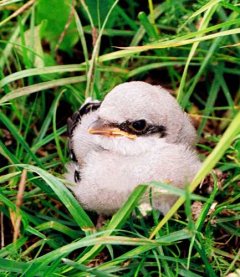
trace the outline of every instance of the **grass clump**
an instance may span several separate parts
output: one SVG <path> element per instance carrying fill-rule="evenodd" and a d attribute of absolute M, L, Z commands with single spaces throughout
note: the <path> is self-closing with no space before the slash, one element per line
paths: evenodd
<path fill-rule="evenodd" d="M 0 72 L 1 76 L 0 119 L 0 222 L 1 228 L 0 271 L 3 276 L 205 276 L 227 276 L 238 269 L 240 264 L 239 239 L 240 206 L 239 202 L 240 162 L 240 114 L 239 109 L 240 93 L 239 86 L 240 64 L 239 56 L 240 10 L 238 1 L 163 1 L 159 3 L 150 0 L 143 3 L 128 1 L 83 1 L 9 0 L 0 2 Z M 182 190 L 181 197 L 165 217 L 159 215 L 157 211 L 152 211 L 147 218 L 140 217 L 136 203 L 147 188 L 143 185 L 139 186 L 124 205 L 100 230 L 96 230 L 96 215 L 84 212 L 62 181 L 63 165 L 68 159 L 66 144 L 66 120 L 81 104 L 88 95 L 100 100 L 116 85 L 127 80 L 142 80 L 155 84 L 160 84 L 173 91 L 182 107 L 190 113 L 197 128 L 199 137 L 198 149 L 204 164 L 187 191 Z M 198 191 L 202 196 L 197 198 L 192 193 L 204 177 L 205 181 Z M 137 216 L 131 218 L 133 210 Z"/>

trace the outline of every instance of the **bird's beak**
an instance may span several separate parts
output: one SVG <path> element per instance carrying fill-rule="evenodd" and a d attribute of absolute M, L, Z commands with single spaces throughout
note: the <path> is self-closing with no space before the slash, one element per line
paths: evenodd
<path fill-rule="evenodd" d="M 135 139 L 136 137 L 136 135 L 130 134 L 127 132 L 120 130 L 119 128 L 110 126 L 100 119 L 97 120 L 91 124 L 88 130 L 89 133 L 95 135 L 101 135 L 109 137 L 113 137 L 124 136 L 130 139 Z"/>

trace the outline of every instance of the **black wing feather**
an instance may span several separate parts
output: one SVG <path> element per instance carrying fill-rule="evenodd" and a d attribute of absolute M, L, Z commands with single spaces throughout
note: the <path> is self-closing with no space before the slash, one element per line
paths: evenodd
<path fill-rule="evenodd" d="M 72 115 L 72 117 L 68 118 L 67 122 L 67 126 L 68 136 L 71 138 L 73 134 L 73 132 L 77 125 L 81 122 L 81 119 L 85 114 L 89 114 L 88 113 L 96 110 L 100 107 L 101 103 L 101 102 L 89 102 L 87 103 L 82 105 L 79 110 Z"/>
<path fill-rule="evenodd" d="M 69 138 L 68 146 L 70 158 L 72 161 L 77 162 L 77 159 L 73 149 L 72 140 L 73 132 L 78 124 L 82 122 L 81 121 L 82 117 L 90 112 L 97 110 L 100 107 L 101 103 L 102 102 L 90 102 L 83 104 L 78 111 L 73 114 L 72 117 L 68 118 L 67 121 L 67 130 Z M 78 171 L 76 172 L 75 170 L 75 179 L 80 179 L 80 172 Z"/>

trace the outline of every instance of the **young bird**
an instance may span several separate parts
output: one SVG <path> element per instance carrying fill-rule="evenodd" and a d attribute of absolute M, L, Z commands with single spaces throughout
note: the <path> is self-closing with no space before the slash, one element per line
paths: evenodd
<path fill-rule="evenodd" d="M 196 137 L 196 132 L 187 115 L 183 112 L 175 99 L 166 90 L 159 86 L 153 86 L 144 82 L 138 82 L 134 81 L 121 84 L 115 87 L 105 98 L 102 103 L 95 101 L 91 102 L 87 101 L 73 117 L 68 122 L 70 156 L 74 160 L 67 165 L 66 179 L 75 184 L 70 187 L 81 204 L 85 209 L 95 211 L 100 214 L 110 215 L 117 211 L 127 199 L 136 186 L 152 181 L 157 181 L 167 183 L 177 187 L 182 188 L 191 181 L 201 165 L 193 147 Z M 154 188 L 152 195 L 153 207 L 165 214 L 176 200 L 176 196 L 162 193 L 159 189 Z M 142 200 L 143 204 L 149 203 L 149 198 L 146 193 Z"/>

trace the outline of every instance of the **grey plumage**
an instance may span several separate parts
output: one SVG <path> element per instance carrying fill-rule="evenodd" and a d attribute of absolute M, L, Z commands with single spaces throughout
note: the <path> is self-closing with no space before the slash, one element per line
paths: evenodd
<path fill-rule="evenodd" d="M 174 98 L 167 91 L 160 87 L 153 86 L 143 82 L 128 82 L 117 86 L 106 96 L 102 103 L 95 103 L 92 111 L 87 109 L 86 105 L 90 107 L 91 102 L 84 105 L 69 123 L 70 148 L 74 159 L 67 167 L 66 179 L 76 184 L 70 187 L 79 201 L 86 209 L 95 211 L 104 214 L 111 214 L 121 207 L 135 187 L 140 184 L 152 181 L 168 182 L 177 187 L 182 187 L 191 181 L 201 165 L 193 147 L 196 137 L 196 133 L 187 115 L 183 112 Z M 154 188 L 153 197 L 153 206 L 165 214 L 177 198 L 171 195 L 164 195 Z M 146 203 L 150 200 L 146 196 L 141 202 Z"/>

